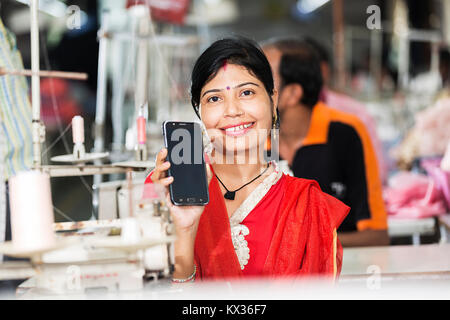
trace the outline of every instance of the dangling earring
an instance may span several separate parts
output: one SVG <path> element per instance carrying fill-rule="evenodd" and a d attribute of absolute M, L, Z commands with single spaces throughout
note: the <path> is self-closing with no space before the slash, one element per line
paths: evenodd
<path fill-rule="evenodd" d="M 271 161 L 275 161 L 276 164 L 279 160 L 279 136 L 280 120 L 279 115 L 278 108 L 276 108 L 276 112 L 274 116 L 273 116 L 271 133 L 269 136 L 269 150 L 268 148 L 267 153 L 269 156 Z"/>
<path fill-rule="evenodd" d="M 278 129 L 280 128 L 280 124 L 279 113 L 278 106 L 276 109 L 276 113 L 274 117 L 273 116 L 273 121 L 272 128 L 274 129 Z"/>
<path fill-rule="evenodd" d="M 273 143 L 277 143 L 275 144 L 278 145 L 278 133 L 280 125 L 278 108 L 276 108 L 276 112 L 274 116 L 272 118 L 272 126 L 271 131 L 266 141 L 266 151 L 270 154 L 271 154 L 271 150 Z"/>

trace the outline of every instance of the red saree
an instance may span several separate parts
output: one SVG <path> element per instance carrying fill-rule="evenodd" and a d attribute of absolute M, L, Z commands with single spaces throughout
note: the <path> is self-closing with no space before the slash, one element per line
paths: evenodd
<path fill-rule="evenodd" d="M 233 244 L 231 227 L 223 196 L 217 180 L 214 175 L 209 186 L 210 202 L 205 208 L 200 219 L 195 245 L 195 260 L 198 280 L 218 280 L 226 278 L 242 278 L 250 275 L 275 277 L 310 276 L 318 275 L 336 277 L 340 274 L 342 263 L 342 248 L 337 237 L 336 231 L 350 209 L 340 201 L 322 192 L 317 182 L 283 175 L 270 189 L 244 219 L 241 224 L 247 225 L 250 230 L 247 240 L 250 251 L 250 258 L 242 270 L 237 253 Z M 152 182 L 148 176 L 146 183 Z"/>

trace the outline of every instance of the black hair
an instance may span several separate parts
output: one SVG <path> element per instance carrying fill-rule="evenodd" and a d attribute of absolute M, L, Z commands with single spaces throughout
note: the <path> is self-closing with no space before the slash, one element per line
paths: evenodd
<path fill-rule="evenodd" d="M 194 66 L 191 77 L 191 103 L 198 117 L 200 118 L 199 111 L 200 97 L 201 91 L 205 84 L 209 82 L 226 63 L 238 65 L 245 67 L 248 71 L 262 82 L 271 100 L 274 89 L 274 84 L 273 77 L 270 65 L 266 57 L 256 42 L 247 38 L 241 37 L 234 37 L 217 40 L 204 51 L 197 60 Z"/>
<path fill-rule="evenodd" d="M 447 86 L 450 79 L 450 53 L 448 49 L 444 47 L 439 49 L 439 70 L 441 75 L 442 81 L 445 86 Z"/>
<path fill-rule="evenodd" d="M 266 46 L 275 48 L 281 51 L 282 55 L 279 68 L 279 72 L 281 80 L 281 87 L 294 83 L 301 85 L 303 91 L 303 95 L 300 101 L 303 104 L 311 108 L 319 101 L 319 97 L 323 86 L 323 80 L 320 65 L 320 61 L 319 56 L 313 47 L 306 41 L 302 39 L 293 37 L 291 38 L 280 38 L 268 42 Z"/>

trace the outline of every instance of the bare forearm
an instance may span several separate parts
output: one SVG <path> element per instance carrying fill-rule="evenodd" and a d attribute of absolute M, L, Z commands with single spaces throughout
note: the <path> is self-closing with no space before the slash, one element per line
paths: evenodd
<path fill-rule="evenodd" d="M 389 238 L 388 234 L 386 230 L 363 230 L 365 231 L 343 232 L 338 233 L 338 237 L 343 247 L 374 246 L 384 246 L 389 245 Z"/>
<path fill-rule="evenodd" d="M 186 233 L 177 234 L 177 238 L 174 244 L 175 264 L 175 268 L 174 272 L 173 277 L 179 279 L 183 279 L 187 278 L 193 274 L 194 268 L 194 254 L 195 236 L 196 232 L 186 232 Z"/>

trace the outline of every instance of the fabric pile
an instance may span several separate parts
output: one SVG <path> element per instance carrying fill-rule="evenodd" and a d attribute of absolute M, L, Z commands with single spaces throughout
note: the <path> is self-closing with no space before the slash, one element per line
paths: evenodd
<path fill-rule="evenodd" d="M 416 114 L 415 119 L 415 125 L 410 131 L 402 143 L 396 148 L 392 150 L 392 154 L 399 163 L 399 167 L 404 168 L 409 168 L 412 162 L 417 158 L 431 156 L 443 156 L 450 141 L 450 131 L 449 127 L 450 119 L 450 98 L 444 98 L 437 101 L 430 107 Z"/>
<path fill-rule="evenodd" d="M 442 215 L 446 213 L 450 208 L 450 194 L 449 189 L 450 177 L 450 173 L 442 170 L 439 166 L 441 159 L 428 159 L 422 161 L 421 166 L 426 170 L 427 174 L 418 173 L 407 171 L 402 171 L 389 178 L 388 187 L 384 189 L 384 198 L 388 214 L 397 218 L 424 218 Z"/>

